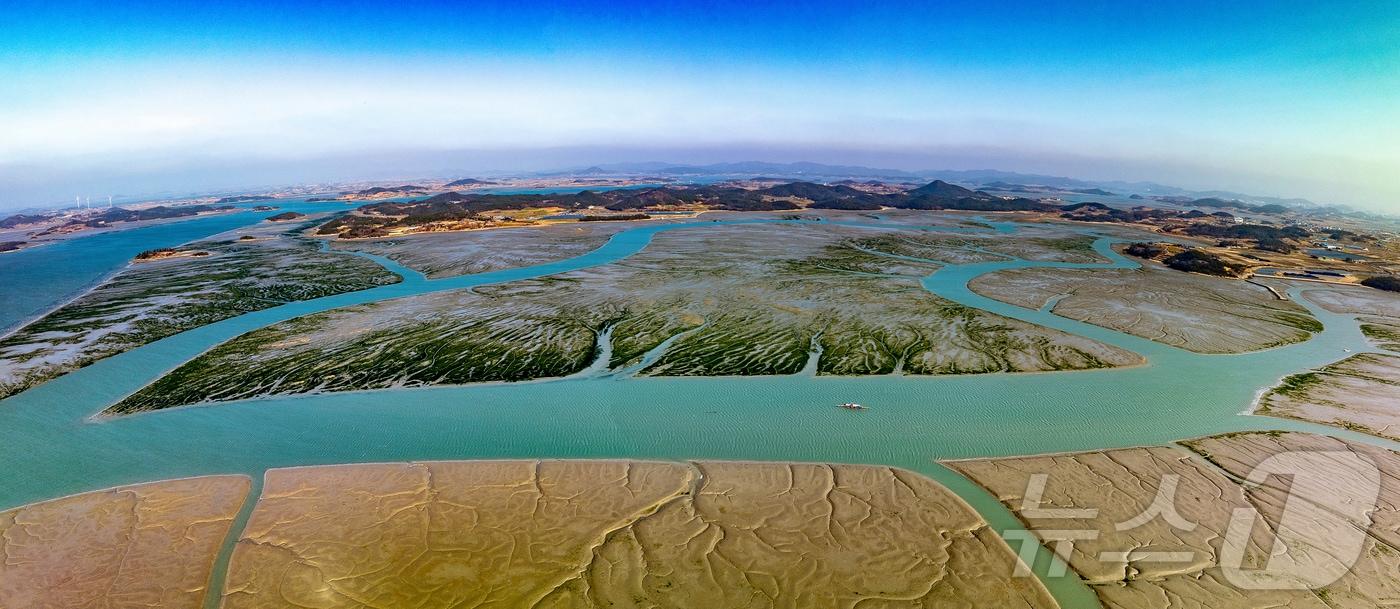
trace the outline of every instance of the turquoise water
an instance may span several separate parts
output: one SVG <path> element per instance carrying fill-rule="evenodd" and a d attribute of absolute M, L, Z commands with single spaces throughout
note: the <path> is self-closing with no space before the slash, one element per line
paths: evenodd
<path fill-rule="evenodd" d="M 1346 261 L 1351 261 L 1366 260 L 1370 258 L 1365 255 L 1350 253 L 1344 251 L 1330 250 L 1322 248 L 1314 248 L 1310 249 L 1306 249 L 1305 253 L 1322 258 L 1328 258 Z"/>
<path fill-rule="evenodd" d="M 503 195 L 526 194 L 575 194 L 585 191 L 601 192 L 613 190 L 630 190 L 654 188 L 670 185 L 666 183 L 642 183 L 624 186 L 617 186 L 599 185 L 578 187 L 574 186 L 566 187 L 535 188 L 503 187 L 484 187 L 463 192 L 471 193 Z"/>
<path fill-rule="evenodd" d="M 967 290 L 967 280 L 988 271 L 1021 267 L 1132 268 L 1137 264 L 1110 250 L 1111 239 L 1099 237 L 1094 246 L 1111 263 L 1080 264 L 1010 261 L 946 266 L 922 281 L 926 289 L 956 302 L 1105 342 L 1144 355 L 1149 363 L 1135 368 L 1050 373 L 953 376 L 640 378 L 617 374 L 530 382 L 373 391 L 258 400 L 171 410 L 109 420 L 88 417 L 211 347 L 243 333 L 290 318 L 332 308 L 435 291 L 533 278 L 616 261 L 642 250 L 656 233 L 669 230 L 705 230 L 713 221 L 641 226 L 619 233 L 596 251 L 562 262 L 431 281 L 384 258 L 374 258 L 405 277 L 402 283 L 257 311 L 179 334 L 110 358 L 0 402 L 0 458 L 7 466 L 0 476 L 0 508 L 83 491 L 148 480 L 217 473 L 245 473 L 257 477 L 267 468 L 348 462 L 535 457 L 772 460 L 887 464 L 925 473 L 959 492 L 999 529 L 1018 527 L 1013 518 L 990 497 L 934 461 L 941 459 L 1067 451 L 1161 443 L 1187 437 L 1252 428 L 1312 428 L 1305 424 L 1239 415 L 1259 391 L 1285 375 L 1342 359 L 1347 351 L 1371 351 L 1353 318 L 1324 311 L 1293 293 L 1327 328 L 1305 343 L 1242 355 L 1200 355 L 1072 320 L 987 299 Z M 1093 596 L 1067 579 L 1048 582 L 1067 606 L 1090 606 Z M 870 405 L 869 412 L 849 412 L 833 406 L 850 400 Z M 883 231 L 892 225 L 853 224 Z"/>
<path fill-rule="evenodd" d="M 601 192 L 616 190 L 632 190 L 653 188 L 670 185 L 670 183 L 642 183 L 623 186 L 602 185 L 582 186 L 550 187 L 521 187 L 501 186 L 464 189 L 456 191 L 466 194 L 517 195 L 530 194 L 551 195 L 574 194 L 586 191 Z M 416 196 L 387 198 L 368 201 L 356 201 L 357 205 L 390 201 L 397 202 L 409 202 L 418 201 L 429 198 L 435 194 L 425 194 Z"/>
<path fill-rule="evenodd" d="M 217 214 L 75 237 L 16 252 L 0 254 L 0 285 L 7 288 L 0 291 L 0 335 L 73 298 L 127 265 L 135 255 L 145 250 L 178 245 L 257 223 L 269 216 L 287 211 L 311 214 L 332 211 L 347 211 L 363 203 L 347 204 L 343 202 L 308 202 L 301 199 L 281 199 L 236 204 L 242 211 Z M 586 188 L 486 188 L 477 191 L 495 194 L 573 194 Z M 271 211 L 252 211 L 253 207 L 268 205 L 278 208 Z M 621 188 L 629 189 L 654 187 L 662 184 L 641 184 Z M 605 186 L 591 189 L 597 191 L 620 189 Z"/>
<path fill-rule="evenodd" d="M 0 298 L 0 334 L 80 294 L 109 275 L 125 266 L 136 254 L 149 249 L 174 246 L 259 222 L 266 217 L 289 210 L 305 213 L 343 210 L 344 206 L 325 203 L 306 203 L 302 201 L 266 201 L 241 204 L 242 211 L 210 215 L 163 223 L 80 236 L 19 251 L 0 255 Z M 274 211 L 256 212 L 250 208 L 258 205 L 272 205 L 280 208 Z"/>

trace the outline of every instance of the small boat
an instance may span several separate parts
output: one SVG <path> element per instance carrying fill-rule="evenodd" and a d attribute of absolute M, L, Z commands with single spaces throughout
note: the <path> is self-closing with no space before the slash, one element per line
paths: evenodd
<path fill-rule="evenodd" d="M 849 403 L 844 403 L 839 406 L 841 408 L 851 410 L 868 410 L 868 407 L 857 403 L 851 402 L 847 402 Z"/>

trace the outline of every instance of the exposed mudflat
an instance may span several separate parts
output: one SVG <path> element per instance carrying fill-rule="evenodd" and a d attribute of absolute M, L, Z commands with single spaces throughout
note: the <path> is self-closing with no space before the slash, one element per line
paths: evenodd
<path fill-rule="evenodd" d="M 1256 409 L 1256 414 L 1297 419 L 1342 427 L 1400 441 L 1400 356 L 1372 353 L 1362 353 L 1312 371 L 1289 376 L 1261 397 Z"/>
<path fill-rule="evenodd" d="M 1263 432 L 1224 435 L 1163 446 L 1032 457 L 963 461 L 948 464 L 993 493 L 1050 547 L 1068 531 L 1084 532 L 1067 555 L 1070 567 L 1091 585 L 1106 607 L 1117 609 L 1327 607 L 1377 607 L 1390 602 L 1400 594 L 1400 582 L 1393 575 L 1400 566 L 1400 552 L 1395 552 L 1400 498 L 1400 455 L 1378 448 L 1310 434 Z M 1285 550 L 1271 537 L 1280 525 L 1290 480 L 1274 476 L 1257 485 L 1239 482 L 1268 457 L 1296 451 L 1321 450 L 1360 454 L 1376 463 L 1383 474 L 1379 506 L 1354 568 L 1336 581 L 1310 589 L 1250 589 L 1234 584 L 1226 569 L 1260 570 L 1273 552 L 1304 560 L 1347 560 L 1347 549 L 1333 546 L 1346 530 L 1369 527 L 1362 512 L 1324 517 L 1329 495 L 1343 495 L 1363 487 L 1354 468 L 1339 459 L 1312 461 L 1314 471 L 1298 473 L 1331 481 L 1321 493 L 1294 486 L 1292 496 L 1308 525 L 1297 528 L 1298 520 L 1289 520 L 1292 544 Z M 1236 561 L 1224 546 L 1232 514 L 1239 509 L 1253 510 L 1267 525 L 1255 522 Z M 1169 506 L 1182 518 L 1177 523 L 1149 508 Z M 1092 515 L 1037 512 L 1064 509 L 1093 510 Z M 1043 492 L 1035 493 L 1032 477 L 1043 474 Z M 1167 500 L 1157 498 L 1165 487 Z"/>
<path fill-rule="evenodd" d="M 1137 270 L 1061 269 L 1014 269 L 987 274 L 969 282 L 969 288 L 987 297 L 1037 310 L 1056 298 L 1053 313 L 1201 353 L 1238 353 L 1304 341 L 1322 327 L 1300 304 L 1278 299 L 1268 288 L 1242 281 L 1180 272 L 1149 263 Z"/>
<path fill-rule="evenodd" d="M 1336 455 L 1307 461 L 1312 467 L 1266 478 L 1256 485 L 1244 485 L 1251 502 L 1271 528 L 1278 531 L 1284 506 L 1299 516 L 1289 522 L 1306 528 L 1291 528 L 1288 547 L 1273 550 L 1322 570 L 1333 559 L 1346 561 L 1355 555 L 1355 560 L 1338 580 L 1314 592 L 1331 608 L 1368 609 L 1392 605 L 1400 595 L 1400 517 L 1400 454 L 1377 446 L 1315 434 L 1284 432 L 1234 434 L 1181 442 L 1235 478 L 1244 478 L 1270 456 L 1283 454 Z M 1366 484 L 1362 473 L 1341 458 L 1356 456 L 1374 465 L 1379 472 L 1379 493 L 1374 503 L 1356 489 Z M 1338 546 L 1338 540 L 1352 536 L 1358 528 L 1366 532 L 1359 556 Z M 1300 490 L 1304 478 L 1324 481 L 1317 490 Z"/>
<path fill-rule="evenodd" d="M 1306 296 L 1332 312 L 1358 315 L 1363 333 L 1379 347 L 1394 352 L 1400 353 L 1400 294 L 1391 293 L 1364 287 L 1347 289 L 1321 289 L 1308 291 Z"/>
<path fill-rule="evenodd" d="M 1400 353 L 1400 318 L 1360 317 L 1362 332 L 1380 348 L 1390 351 Z"/>
<path fill-rule="evenodd" d="M 349 255 L 321 252 L 318 244 L 297 236 L 295 226 L 270 224 L 248 227 L 175 249 L 172 256 L 131 265 L 91 291 L 0 340 L 0 397 L 15 393 L 100 359 L 188 329 L 287 302 L 358 290 L 396 282 L 400 279 L 373 261 Z M 204 251 L 208 256 L 181 256 L 181 252 Z"/>
<path fill-rule="evenodd" d="M 1344 313 L 1383 317 L 1400 318 L 1400 294 L 1360 286 L 1352 288 L 1331 288 L 1308 290 L 1306 294 L 1308 298 L 1330 311 Z"/>
<path fill-rule="evenodd" d="M 188 363 L 114 407 L 110 412 L 122 413 L 270 395 L 559 377 L 581 372 L 596 360 L 603 370 L 636 367 L 645 375 L 690 376 L 796 374 L 813 362 L 818 374 L 951 374 L 1088 369 L 1138 364 L 1140 356 L 1099 342 L 962 306 L 929 293 L 918 281 L 941 266 L 872 249 L 899 232 L 861 229 L 815 223 L 756 225 L 725 225 L 706 230 L 675 231 L 658 234 L 647 249 L 622 261 L 545 278 L 421 295 L 334 310 L 281 323 L 241 336 Z M 1016 247 L 1054 254 L 1033 240 Z"/>
<path fill-rule="evenodd" d="M 203 605 L 207 583 L 216 556 L 249 489 L 251 481 L 241 476 L 215 476 L 149 483 L 81 494 L 0 512 L 0 607 L 18 609 L 50 609 L 152 607 L 167 609 L 195 609 Z"/>
<path fill-rule="evenodd" d="M 936 483 L 915 474 L 886 467 L 765 463 L 673 463 L 590 461 L 479 461 L 315 467 L 268 471 L 262 497 L 234 551 L 222 606 L 231 609 L 274 607 L 814 607 L 1056 607 L 1036 578 L 1011 578 L 1016 561 L 1008 546 L 961 500 Z"/>
<path fill-rule="evenodd" d="M 331 249 L 363 252 L 385 256 L 430 278 L 438 278 L 477 273 L 544 263 L 580 255 L 597 248 L 615 233 L 634 227 L 629 223 L 570 223 L 545 226 L 417 234 L 386 239 L 339 241 L 331 241 Z"/>

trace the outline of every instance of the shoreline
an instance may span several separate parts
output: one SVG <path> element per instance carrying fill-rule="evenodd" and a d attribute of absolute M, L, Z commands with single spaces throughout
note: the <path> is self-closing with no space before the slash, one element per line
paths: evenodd
<path fill-rule="evenodd" d="M 473 383 L 416 386 L 412 387 L 396 386 L 342 391 L 289 394 L 270 394 L 236 400 L 195 403 L 126 414 L 108 415 L 103 413 L 120 400 L 84 417 L 85 421 L 96 424 L 139 415 L 196 408 L 273 400 L 294 400 L 315 398 L 319 396 L 370 394 L 393 391 L 410 391 L 548 383 L 563 380 L 592 380 L 576 378 L 572 374 L 568 375 L 511 381 L 485 381 Z M 1099 368 L 1055 370 L 1002 371 L 950 374 L 910 375 L 902 372 L 885 374 L 857 375 L 824 375 L 799 372 L 793 375 L 722 375 L 706 376 L 684 375 L 632 375 L 628 380 L 652 378 L 665 380 L 687 378 L 702 379 L 751 378 L 780 378 L 790 376 L 804 376 L 812 378 L 860 379 L 865 378 L 892 378 L 899 377 L 936 379 L 1004 375 L 1016 376 L 1057 373 L 1126 370 L 1150 367 L 1153 363 L 1149 357 L 1133 350 L 1122 348 L 1137 356 L 1138 361 L 1132 364 Z M 1318 333 L 1311 333 L 1305 340 L 1236 353 L 1201 353 L 1140 337 L 1104 326 L 1089 324 L 1113 332 L 1148 341 L 1158 346 L 1206 357 L 1217 356 L 1238 356 L 1273 351 L 1308 342 Z M 218 347 L 217 343 L 210 346 L 194 357 L 166 371 L 168 373 Z M 1078 335 L 1034 322 L 1018 320 L 1031 325 L 1074 336 Z M 122 399 L 140 392 L 148 383 L 126 395 Z M 614 371 L 610 370 L 598 376 L 604 378 Z M 334 237 L 322 240 L 327 243 L 333 243 Z M 412 296 L 394 296 L 388 300 Z"/>
<path fill-rule="evenodd" d="M 880 463 L 880 461 L 867 459 L 863 457 L 872 457 L 876 459 L 881 458 L 879 454 L 872 453 L 868 451 L 856 453 L 843 453 L 841 449 L 837 448 L 832 451 L 826 451 L 848 456 L 854 455 L 862 460 L 852 462 L 857 463 Z M 838 457 L 834 459 L 829 459 L 813 460 L 809 461 L 800 459 L 796 461 L 790 460 L 783 460 L 789 462 L 812 462 L 821 463 L 844 462 Z M 602 452 L 609 454 L 615 454 L 629 450 L 627 447 L 606 447 Z M 723 448 L 719 449 L 719 450 L 733 454 L 741 454 L 745 453 L 752 454 L 761 454 L 765 451 L 756 451 L 746 450 L 735 452 L 727 451 Z M 694 378 L 698 382 L 706 382 L 716 377 L 663 377 L 668 379 L 675 378 Z M 769 463 L 774 461 L 772 461 L 761 459 L 735 459 L 732 461 L 742 462 L 751 461 L 756 462 Z M 456 412 L 449 410 L 442 413 L 444 420 L 449 420 L 453 419 Z M 561 454 L 568 452 L 571 449 L 565 448 L 556 448 L 554 450 Z M 874 379 L 882 379 L 888 375 L 869 375 L 869 378 Z M 225 467 L 228 463 L 213 463 L 213 467 Z M 311 466 L 315 458 L 305 460 L 307 466 Z M 896 459 L 889 459 L 890 465 L 884 465 L 887 466 L 895 466 L 893 463 L 900 460 Z M 848 378 L 862 378 L 858 377 L 834 376 L 833 378 L 841 379 Z M 488 409 L 492 408 L 491 404 L 487 403 L 481 405 L 485 408 Z M 952 378 L 965 378 L 971 375 L 957 375 Z M 1224 427 L 1238 427 L 1228 422 L 1225 423 Z M 930 429 L 929 434 L 936 437 L 937 432 Z M 978 512 L 984 519 L 988 519 L 986 515 L 980 511 Z M 752 378 L 763 379 L 767 377 L 739 377 L 742 378 Z M 667 451 L 662 450 L 650 454 L 660 454 Z M 513 448 L 508 452 L 518 452 L 518 448 Z M 195 463 L 192 467 L 196 468 L 203 467 Z M 965 501 L 968 499 L 959 494 L 959 497 Z M 186 407 L 182 407 L 177 409 L 164 409 L 167 410 L 180 410 Z M 1111 368 L 1103 370 L 1107 371 L 1110 370 L 1115 370 L 1115 368 Z M 372 451 L 368 451 L 364 454 L 373 454 Z M 391 462 L 402 462 L 399 460 L 392 460 Z M 974 375 L 977 376 L 994 376 L 992 375 Z M 919 474 L 922 476 L 929 477 L 927 474 Z M 454 387 L 450 386 L 449 387 L 445 387 L 446 390 Z M 930 378 L 940 378 L 939 376 L 929 377 Z M 1066 451 L 1069 452 L 1084 452 L 1082 451 Z M 64 425 L 70 424 L 65 420 Z M 941 378 L 949 378 L 948 376 L 942 376 Z M 237 458 L 232 460 L 237 463 Z M 474 459 L 477 460 L 488 460 L 486 459 Z M 433 452 L 431 449 L 426 452 Z M 151 411 L 152 413 L 161 411 Z M 566 458 L 565 460 L 575 460 Z M 1029 374 L 1038 374 L 1036 373 L 1026 373 Z M 340 393 L 349 393 L 347 392 L 337 392 Z M 822 378 L 818 376 L 813 378 Z M 466 416 L 461 418 L 465 420 Z M 106 434 L 97 434 L 101 436 Z M 789 454 L 798 454 L 789 452 Z M 13 406 L 17 404 L 9 404 Z M 257 467 L 256 463 L 253 467 Z M 493 460 L 500 460 L 498 459 L 490 459 Z M 856 423 L 858 426 L 860 423 Z M 216 417 L 207 417 L 212 418 Z"/>
<path fill-rule="evenodd" d="M 289 394 L 270 394 L 236 400 L 203 402 L 116 415 L 104 415 L 106 408 L 83 418 L 83 423 L 98 425 L 131 418 L 185 410 L 286 400 L 291 401 L 333 396 L 371 395 L 390 392 L 447 391 L 465 389 L 546 384 L 561 382 L 637 382 L 660 381 L 703 382 L 711 380 L 762 380 L 788 378 L 805 378 L 821 382 L 825 379 L 836 381 L 851 381 L 889 379 L 909 379 L 915 382 L 937 382 L 944 379 L 1003 376 L 1013 377 L 1060 374 L 1095 373 L 1103 374 L 1121 370 L 1132 370 L 1150 367 L 1152 363 L 1144 358 L 1145 362 L 1124 366 L 1063 370 L 1017 371 L 921 375 L 917 374 L 893 373 L 862 375 L 822 375 L 799 372 L 791 374 L 741 375 L 635 375 L 620 378 L 615 373 L 626 368 L 605 371 L 596 376 L 580 377 L 575 374 L 514 381 L 486 381 L 471 383 L 387 387 L 328 392 Z"/>
<path fill-rule="evenodd" d="M 9 512 L 27 509 L 47 503 L 66 500 L 90 494 L 114 492 L 151 484 L 200 480 L 211 478 L 228 477 L 234 477 L 246 479 L 251 483 L 255 478 L 239 471 L 233 473 L 213 473 L 138 481 L 127 483 L 116 484 L 99 488 L 74 492 L 59 496 L 6 507 L 0 507 L 0 513 Z"/>
<path fill-rule="evenodd" d="M 8 327 L 0 328 L 0 340 L 7 338 L 34 323 L 64 307 L 89 294 L 132 265 L 132 260 L 110 271 L 91 283 L 79 289 L 75 294 L 32 316 L 21 320 Z"/>
<path fill-rule="evenodd" d="M 26 244 L 19 249 L 3 253 L 11 253 L 49 244 L 62 242 L 86 237 L 185 221 L 221 215 L 229 215 L 253 211 L 252 208 L 240 208 L 206 211 L 186 216 L 145 220 L 126 221 L 101 227 L 87 228 L 64 233 L 60 233 L 34 238 L 29 236 L 31 232 L 49 229 L 54 227 L 40 225 L 23 229 L 8 229 L 0 234 L 0 241 L 12 240 L 6 233 L 16 232 L 14 240 L 23 240 Z"/>
<path fill-rule="evenodd" d="M 421 235 L 438 234 L 467 233 L 494 230 L 539 228 L 576 224 L 587 225 L 606 221 L 580 221 L 576 219 L 568 219 L 546 220 L 542 219 L 526 223 L 445 230 L 416 231 L 368 237 L 345 237 L 338 235 L 328 235 L 310 234 L 309 237 L 330 242 L 345 242 L 350 243 L 407 238 Z M 691 220 L 698 218 L 701 214 L 726 210 L 700 210 L 686 215 L 676 214 L 666 214 L 662 216 L 653 216 L 643 219 L 615 220 L 605 222 L 632 223 L 640 224 L 654 221 L 677 220 Z"/>

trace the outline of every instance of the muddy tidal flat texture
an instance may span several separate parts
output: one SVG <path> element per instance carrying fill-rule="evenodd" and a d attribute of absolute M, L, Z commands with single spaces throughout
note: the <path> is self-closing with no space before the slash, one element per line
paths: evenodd
<path fill-rule="evenodd" d="M 953 264 L 1002 261 L 1014 258 L 1046 262 L 1097 263 L 1109 262 L 1092 248 L 1096 237 L 1070 232 L 1054 226 L 1024 226 L 1012 234 L 986 233 L 967 233 L 959 235 L 909 231 L 862 237 L 852 243 L 863 249 Z"/>
<path fill-rule="evenodd" d="M 356 251 L 386 256 L 433 279 L 540 264 L 584 254 L 603 245 L 613 234 L 634 227 L 631 223 L 603 223 L 560 224 L 551 226 L 495 229 L 460 232 L 424 233 L 388 239 L 337 241 L 332 242 L 332 249 Z"/>
<path fill-rule="evenodd" d="M 1393 477 L 1400 472 L 1400 456 L 1385 450 L 1310 434 L 1265 432 L 1224 435 L 1163 446 L 1032 457 L 963 461 L 948 464 L 998 496 L 1052 550 L 1056 540 L 1076 536 L 1067 562 L 1110 609 L 1350 608 L 1385 606 L 1400 595 L 1400 553 L 1393 550 L 1400 488 Z M 1318 450 L 1363 454 L 1379 466 L 1384 481 L 1370 534 L 1360 544 L 1354 567 L 1334 581 L 1313 587 L 1253 589 L 1239 585 L 1239 570 L 1257 571 L 1269 563 L 1271 553 L 1292 552 L 1291 556 L 1347 555 L 1347 549 L 1328 547 L 1342 537 L 1337 531 L 1365 529 L 1368 523 L 1339 517 L 1318 517 L 1328 494 L 1345 493 L 1356 472 L 1343 461 L 1320 460 L 1309 473 L 1333 481 L 1326 493 L 1294 492 L 1294 508 L 1305 514 L 1306 526 L 1285 528 L 1295 541 L 1287 550 L 1272 537 L 1280 528 L 1288 481 L 1276 476 L 1256 485 L 1240 483 L 1264 459 L 1293 451 Z M 1247 510 L 1256 515 L 1253 526 L 1236 534 L 1241 543 L 1231 550 L 1224 545 L 1235 511 Z M 1171 518 L 1153 507 L 1171 507 Z"/>
<path fill-rule="evenodd" d="M 340 309 L 295 319 L 246 334 L 200 356 L 113 407 L 108 414 L 121 414 L 198 403 L 306 393 L 562 377 L 582 371 L 595 363 L 602 369 L 659 376 L 783 375 L 800 373 L 812 361 L 818 375 L 957 374 L 1089 369 L 1140 364 L 1138 355 L 1087 339 L 963 306 L 929 293 L 919 282 L 941 265 L 895 257 L 870 249 L 870 231 L 813 224 L 733 226 L 658 234 L 645 251 L 617 262 L 545 278 L 423 295 Z"/>
<path fill-rule="evenodd" d="M 1400 454 L 1368 444 L 1308 433 L 1247 433 L 1182 442 L 1233 477 L 1245 478 L 1270 456 L 1285 454 L 1320 455 L 1342 455 L 1338 457 L 1308 459 L 1310 467 L 1263 479 L 1258 485 L 1245 485 L 1249 499 L 1272 529 L 1280 529 L 1279 514 L 1286 508 L 1301 516 L 1291 521 L 1306 523 L 1309 528 L 1291 531 L 1294 540 L 1285 551 L 1311 560 L 1334 554 L 1345 560 L 1355 556 L 1355 561 L 1337 581 L 1313 592 L 1328 608 L 1367 609 L 1392 605 L 1400 598 Z M 1328 496 L 1349 497 L 1360 483 L 1361 469 L 1342 459 L 1355 457 L 1374 465 L 1379 474 L 1379 492 L 1373 504 L 1367 497 L 1350 505 L 1333 505 Z M 1335 545 L 1359 531 L 1364 531 L 1360 553 L 1347 552 Z M 1303 478 L 1323 481 L 1318 492 L 1299 491 Z"/>
<path fill-rule="evenodd" d="M 1375 353 L 1362 353 L 1312 371 L 1288 376 L 1260 398 L 1255 414 L 1297 419 L 1341 427 L 1390 439 L 1400 441 L 1400 356 Z"/>
<path fill-rule="evenodd" d="M 215 557 L 251 485 L 243 476 L 214 476 L 149 483 L 81 494 L 35 504 L 0 513 L 0 607 L 7 609 L 158 608 L 167 609 L 194 609 L 203 605 L 205 589 Z"/>
<path fill-rule="evenodd" d="M 1400 294 L 1362 287 L 1345 288 L 1334 288 L 1307 290 L 1306 296 L 1332 312 L 1388 317 L 1400 319 Z"/>
<path fill-rule="evenodd" d="M 1390 351 L 1400 353 L 1400 294 L 1391 293 L 1373 289 L 1357 287 L 1348 289 L 1309 290 L 1306 296 L 1332 312 L 1357 315 L 1360 321 L 1363 333 L 1380 348 Z"/>
<path fill-rule="evenodd" d="M 1200 353 L 1239 353 L 1304 341 L 1323 326 L 1299 304 L 1277 299 L 1268 289 L 1246 282 L 1168 270 L 1148 261 L 1140 270 L 1019 269 L 994 272 L 971 281 L 969 287 L 981 295 L 1035 310 L 1058 298 L 1052 310 L 1057 314 Z"/>
<path fill-rule="evenodd" d="M 298 236 L 296 226 L 270 224 L 242 229 L 217 238 L 181 246 L 176 252 L 199 251 L 209 255 L 174 257 L 132 265 L 84 295 L 0 340 L 0 398 L 17 392 L 98 360 L 192 328 L 284 303 L 370 288 L 399 281 L 398 277 L 372 261 L 347 254 L 322 252 L 318 244 Z"/>
<path fill-rule="evenodd" d="M 884 467 L 729 463 L 569 462 L 479 461 L 317 467 L 269 471 L 263 495 L 232 558 L 223 607 L 230 609 L 297 606 L 322 608 L 403 607 L 728 607 L 1055 607 L 1035 578 L 1010 578 L 1014 559 L 1008 547 L 959 499 L 931 480 Z"/>

